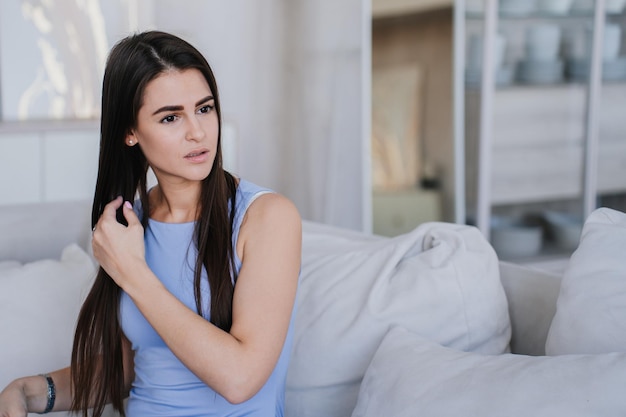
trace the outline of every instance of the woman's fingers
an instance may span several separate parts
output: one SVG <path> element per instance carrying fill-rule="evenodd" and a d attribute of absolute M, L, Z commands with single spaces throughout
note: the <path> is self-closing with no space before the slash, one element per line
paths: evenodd
<path fill-rule="evenodd" d="M 99 263 L 120 286 L 124 286 L 121 280 L 137 261 L 144 258 L 143 233 L 143 228 L 139 219 L 135 213 L 130 202 L 124 202 L 120 196 L 106 205 L 93 233 L 92 245 L 94 256 Z M 128 227 L 118 222 L 116 213 L 122 206 L 122 213 L 128 223 Z"/>
<path fill-rule="evenodd" d="M 97 222 L 92 229 L 92 232 L 96 233 L 96 231 L 101 225 L 103 221 L 116 220 L 116 211 L 120 206 L 123 200 L 121 196 L 119 196 L 113 200 L 106 205 L 101 216 Z"/>
<path fill-rule="evenodd" d="M 103 211 L 103 212 L 102 216 L 106 218 L 111 218 L 115 219 L 117 208 L 118 210 L 121 205 L 123 201 L 122 196 L 118 196 L 113 200 L 106 205 Z"/>
<path fill-rule="evenodd" d="M 141 224 L 140 220 L 139 219 L 134 211 L 132 207 L 132 205 L 129 201 L 125 201 L 123 207 L 123 214 L 127 221 L 129 226 L 134 225 L 132 226 Z"/>

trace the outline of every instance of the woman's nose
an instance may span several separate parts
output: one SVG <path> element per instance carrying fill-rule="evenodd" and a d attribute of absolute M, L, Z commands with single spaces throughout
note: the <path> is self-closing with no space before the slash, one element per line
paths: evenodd
<path fill-rule="evenodd" d="M 195 116 L 187 119 L 188 120 L 186 132 L 186 140 L 192 140 L 196 141 L 200 140 L 204 138 L 205 134 L 204 129 L 199 121 Z"/>

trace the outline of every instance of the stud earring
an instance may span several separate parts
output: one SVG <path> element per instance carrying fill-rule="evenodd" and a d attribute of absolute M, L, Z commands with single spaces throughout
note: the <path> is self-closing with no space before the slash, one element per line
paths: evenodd
<path fill-rule="evenodd" d="M 129 145 L 132 145 L 133 143 L 133 141 L 131 140 L 129 140 Z"/>

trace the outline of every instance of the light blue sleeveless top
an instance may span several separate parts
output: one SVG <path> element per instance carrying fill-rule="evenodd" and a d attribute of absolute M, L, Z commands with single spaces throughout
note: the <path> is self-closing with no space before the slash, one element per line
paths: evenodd
<path fill-rule="evenodd" d="M 120 303 L 120 319 L 123 332 L 130 341 L 135 354 L 134 359 L 135 376 L 127 406 L 128 417 L 149 416 L 283 416 L 285 382 L 292 341 L 293 313 L 287 337 L 278 361 L 269 379 L 256 395 L 244 403 L 233 405 L 201 381 L 178 360 L 136 307 L 129 296 L 123 291 Z M 145 232 L 145 247 L 147 264 L 168 290 L 192 310 L 196 311 L 193 287 L 193 270 L 198 250 L 192 242 L 194 222 L 177 224 L 159 222 L 150 219 Z M 241 179 L 236 194 L 236 210 L 233 233 L 233 249 L 236 244 L 241 223 L 247 209 L 257 196 L 271 191 Z M 209 305 L 210 293 L 204 270 L 202 284 L 202 305 Z M 241 269 L 241 261 L 234 252 L 237 272 Z M 202 314 L 208 321 L 210 308 Z"/>

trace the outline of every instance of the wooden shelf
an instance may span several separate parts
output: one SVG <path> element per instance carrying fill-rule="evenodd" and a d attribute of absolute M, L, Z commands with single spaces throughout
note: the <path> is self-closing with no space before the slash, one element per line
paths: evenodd
<path fill-rule="evenodd" d="M 376 18 L 395 17 L 407 14 L 423 12 L 448 7 L 452 7 L 454 2 L 453 0 L 372 0 L 372 17 Z"/>

